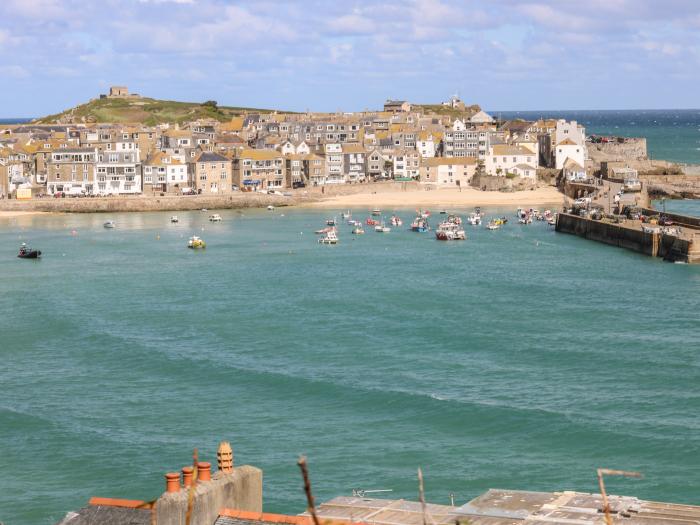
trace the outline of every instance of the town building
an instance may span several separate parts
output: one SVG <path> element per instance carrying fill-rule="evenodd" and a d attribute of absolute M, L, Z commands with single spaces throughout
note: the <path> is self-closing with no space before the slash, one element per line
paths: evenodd
<path fill-rule="evenodd" d="M 445 157 L 435 157 L 433 158 L 422 158 L 420 162 L 419 175 L 419 179 L 422 184 L 434 185 L 438 187 L 466 187 L 470 184 L 472 179 L 476 172 L 477 166 L 477 159 L 470 157 L 449 158 Z"/>

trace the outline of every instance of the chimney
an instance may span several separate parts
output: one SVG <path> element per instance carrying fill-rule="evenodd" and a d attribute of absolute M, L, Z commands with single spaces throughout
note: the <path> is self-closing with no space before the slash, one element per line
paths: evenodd
<path fill-rule="evenodd" d="M 217 456 L 218 470 L 229 473 L 233 471 L 233 452 L 230 443 L 226 441 L 222 441 L 219 445 L 217 452 Z"/>
<path fill-rule="evenodd" d="M 198 462 L 197 467 L 198 471 L 197 480 L 199 482 L 205 482 L 211 480 L 211 464 L 208 462 Z"/>
<path fill-rule="evenodd" d="M 187 488 L 191 487 L 193 479 L 193 467 L 189 466 L 186 466 L 181 469 L 182 470 L 183 482 L 185 488 Z"/>
<path fill-rule="evenodd" d="M 171 493 L 175 493 L 180 491 L 180 477 L 179 473 L 175 472 L 165 473 L 166 483 L 166 492 Z"/>

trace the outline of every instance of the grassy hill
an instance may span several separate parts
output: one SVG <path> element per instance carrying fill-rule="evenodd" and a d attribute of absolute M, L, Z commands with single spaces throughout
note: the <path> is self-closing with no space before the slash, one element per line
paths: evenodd
<path fill-rule="evenodd" d="M 163 123 L 180 123 L 200 119 L 214 119 L 224 122 L 245 112 L 255 112 L 268 113 L 275 110 L 222 106 L 204 103 L 181 102 L 160 100 L 149 98 L 106 98 L 95 99 L 60 113 L 38 119 L 34 122 L 44 124 L 60 122 L 65 123 L 140 123 L 151 126 Z"/>
<path fill-rule="evenodd" d="M 440 104 L 413 104 L 414 109 L 421 109 L 426 113 L 432 113 L 449 116 L 453 118 L 457 118 L 468 117 L 481 110 L 480 106 L 476 104 L 465 107 L 465 110 L 461 110 Z"/>

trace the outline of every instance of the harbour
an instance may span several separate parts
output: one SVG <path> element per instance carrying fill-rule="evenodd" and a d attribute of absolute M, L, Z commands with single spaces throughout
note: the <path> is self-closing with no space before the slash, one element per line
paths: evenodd
<path fill-rule="evenodd" d="M 353 237 L 350 226 L 342 225 L 338 246 L 320 246 L 313 232 L 346 209 L 221 210 L 222 222 L 209 222 L 210 212 L 185 211 L 171 224 L 171 212 L 39 215 L 0 219 L 1 270 L 8 280 L 0 300 L 5 315 L 0 320 L 0 357 L 13 365 L 0 370 L 4 393 L 0 405 L 0 440 L 11 445 L 3 463 L 9 472 L 42 472 L 42 505 L 36 507 L 33 476 L 12 476 L 0 480 L 0 513 L 7 524 L 52 524 L 96 495 L 150 500 L 160 494 L 153 478 L 198 446 L 202 457 L 214 458 L 215 445 L 202 445 L 202 435 L 230 436 L 240 449 L 241 459 L 265 470 L 265 512 L 299 513 L 299 477 L 294 461 L 301 451 L 310 457 L 319 500 L 349 495 L 354 487 L 393 489 L 392 498 L 415 499 L 415 466 L 425 468 L 427 500 L 448 505 L 450 492 L 466 502 L 494 487 L 546 491 L 564 490 L 597 491 L 593 469 L 602 465 L 645 472 L 644 480 L 615 480 L 615 494 L 633 494 L 641 499 L 695 503 L 695 489 L 685 481 L 698 469 L 693 415 L 699 407 L 694 392 L 700 369 L 694 349 L 700 334 L 695 313 L 699 281 L 697 265 L 679 265 L 556 232 L 546 222 L 518 225 L 514 208 L 481 207 L 486 219 L 505 216 L 511 220 L 496 232 L 464 223 L 467 241 L 439 243 L 434 234 L 409 232 L 416 209 L 381 207 L 384 217 L 399 216 L 404 226 Z M 43 250 L 40 261 L 23 261 L 14 257 L 21 241 Z M 206 251 L 187 250 L 187 241 L 194 233 L 207 241 Z M 691 201 L 674 201 L 666 205 L 688 215 Z M 350 208 L 354 218 L 365 220 L 373 208 Z M 465 217 L 474 209 L 448 209 Z M 113 230 L 103 228 L 109 218 L 117 224 Z M 437 226 L 440 208 L 431 210 Z M 659 293 L 680 288 L 685 294 Z"/>

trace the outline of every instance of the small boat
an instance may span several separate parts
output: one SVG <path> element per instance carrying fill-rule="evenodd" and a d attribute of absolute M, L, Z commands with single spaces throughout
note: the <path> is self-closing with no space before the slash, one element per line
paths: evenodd
<path fill-rule="evenodd" d="M 332 231 L 335 231 L 335 227 L 327 227 L 315 231 L 314 233 L 317 234 L 326 234 Z"/>
<path fill-rule="evenodd" d="M 375 232 L 383 233 L 387 233 L 391 232 L 391 228 L 386 226 L 383 222 L 382 224 L 378 225 L 375 226 Z"/>
<path fill-rule="evenodd" d="M 347 221 L 347 224 L 350 226 L 359 226 L 362 224 L 361 221 L 353 220 L 355 219 L 351 219 Z"/>
<path fill-rule="evenodd" d="M 411 230 L 415 232 L 423 233 L 429 231 L 429 225 L 427 219 L 420 217 L 416 217 L 411 225 Z"/>
<path fill-rule="evenodd" d="M 274 206 L 272 205 L 268 205 L 267 208 L 268 211 L 272 211 L 274 210 Z"/>
<path fill-rule="evenodd" d="M 331 218 L 326 220 L 326 225 L 331 226 L 336 226 L 336 220 L 335 218 Z"/>
<path fill-rule="evenodd" d="M 554 214 L 550 214 L 550 216 L 546 218 L 547 223 L 551 226 L 556 226 L 557 219 L 557 215 L 556 213 Z"/>
<path fill-rule="evenodd" d="M 423 219 L 426 219 L 430 217 L 430 213 L 428 210 L 424 210 L 420 209 L 419 211 L 418 209 L 418 216 Z"/>
<path fill-rule="evenodd" d="M 401 218 L 393 214 L 390 220 L 392 226 L 402 226 L 403 224 Z"/>
<path fill-rule="evenodd" d="M 325 236 L 319 239 L 318 242 L 321 244 L 337 244 L 339 241 L 337 234 L 334 228 L 331 231 L 327 232 Z"/>
<path fill-rule="evenodd" d="M 376 208 L 372 210 L 371 215 L 374 216 L 381 216 L 381 210 L 377 208 Z"/>
<path fill-rule="evenodd" d="M 447 222 L 458 225 L 458 226 L 462 224 L 462 220 L 460 216 L 454 214 L 450 214 L 447 219 L 446 222 Z"/>
<path fill-rule="evenodd" d="M 473 212 L 468 216 L 467 221 L 468 223 L 473 226 L 477 226 L 481 224 L 481 215 L 474 212 Z"/>
<path fill-rule="evenodd" d="M 344 219 L 350 219 L 352 216 L 352 214 L 350 210 L 347 211 L 342 213 L 341 214 L 341 218 Z"/>
<path fill-rule="evenodd" d="M 195 249 L 202 249 L 206 248 L 206 244 L 205 241 L 197 236 L 192 236 L 188 241 L 188 248 Z"/>
<path fill-rule="evenodd" d="M 445 210 L 441 210 L 440 213 L 442 215 L 447 214 L 447 211 Z"/>
<path fill-rule="evenodd" d="M 19 250 L 17 257 L 27 259 L 38 259 L 41 255 L 41 250 L 35 250 L 29 247 L 26 243 L 22 243 Z"/>
<path fill-rule="evenodd" d="M 199 211 L 203 212 L 207 212 L 208 210 L 207 208 L 203 208 Z"/>
<path fill-rule="evenodd" d="M 366 233 L 361 224 L 357 225 L 356 226 L 352 231 L 352 234 L 358 235 Z"/>
<path fill-rule="evenodd" d="M 487 223 L 486 228 L 489 230 L 495 230 L 500 229 L 501 225 L 501 223 L 496 220 L 492 220 Z"/>
<path fill-rule="evenodd" d="M 171 216 L 170 221 L 172 223 L 179 223 L 179 219 L 178 216 L 174 215 L 175 216 Z"/>
<path fill-rule="evenodd" d="M 212 222 L 220 222 L 222 221 L 222 217 L 218 214 L 213 214 L 209 216 L 209 221 Z"/>
<path fill-rule="evenodd" d="M 436 239 L 446 241 L 457 240 L 465 240 L 466 236 L 465 232 L 460 225 L 455 223 L 448 220 L 448 221 L 441 222 L 436 231 Z"/>
<path fill-rule="evenodd" d="M 380 223 L 376 220 L 371 218 L 367 218 L 365 222 L 366 225 L 370 226 L 374 226 L 376 225 Z"/>
<path fill-rule="evenodd" d="M 112 220 L 108 220 L 110 221 L 107 221 L 103 224 L 104 228 L 111 229 L 116 227 L 116 223 Z"/>

